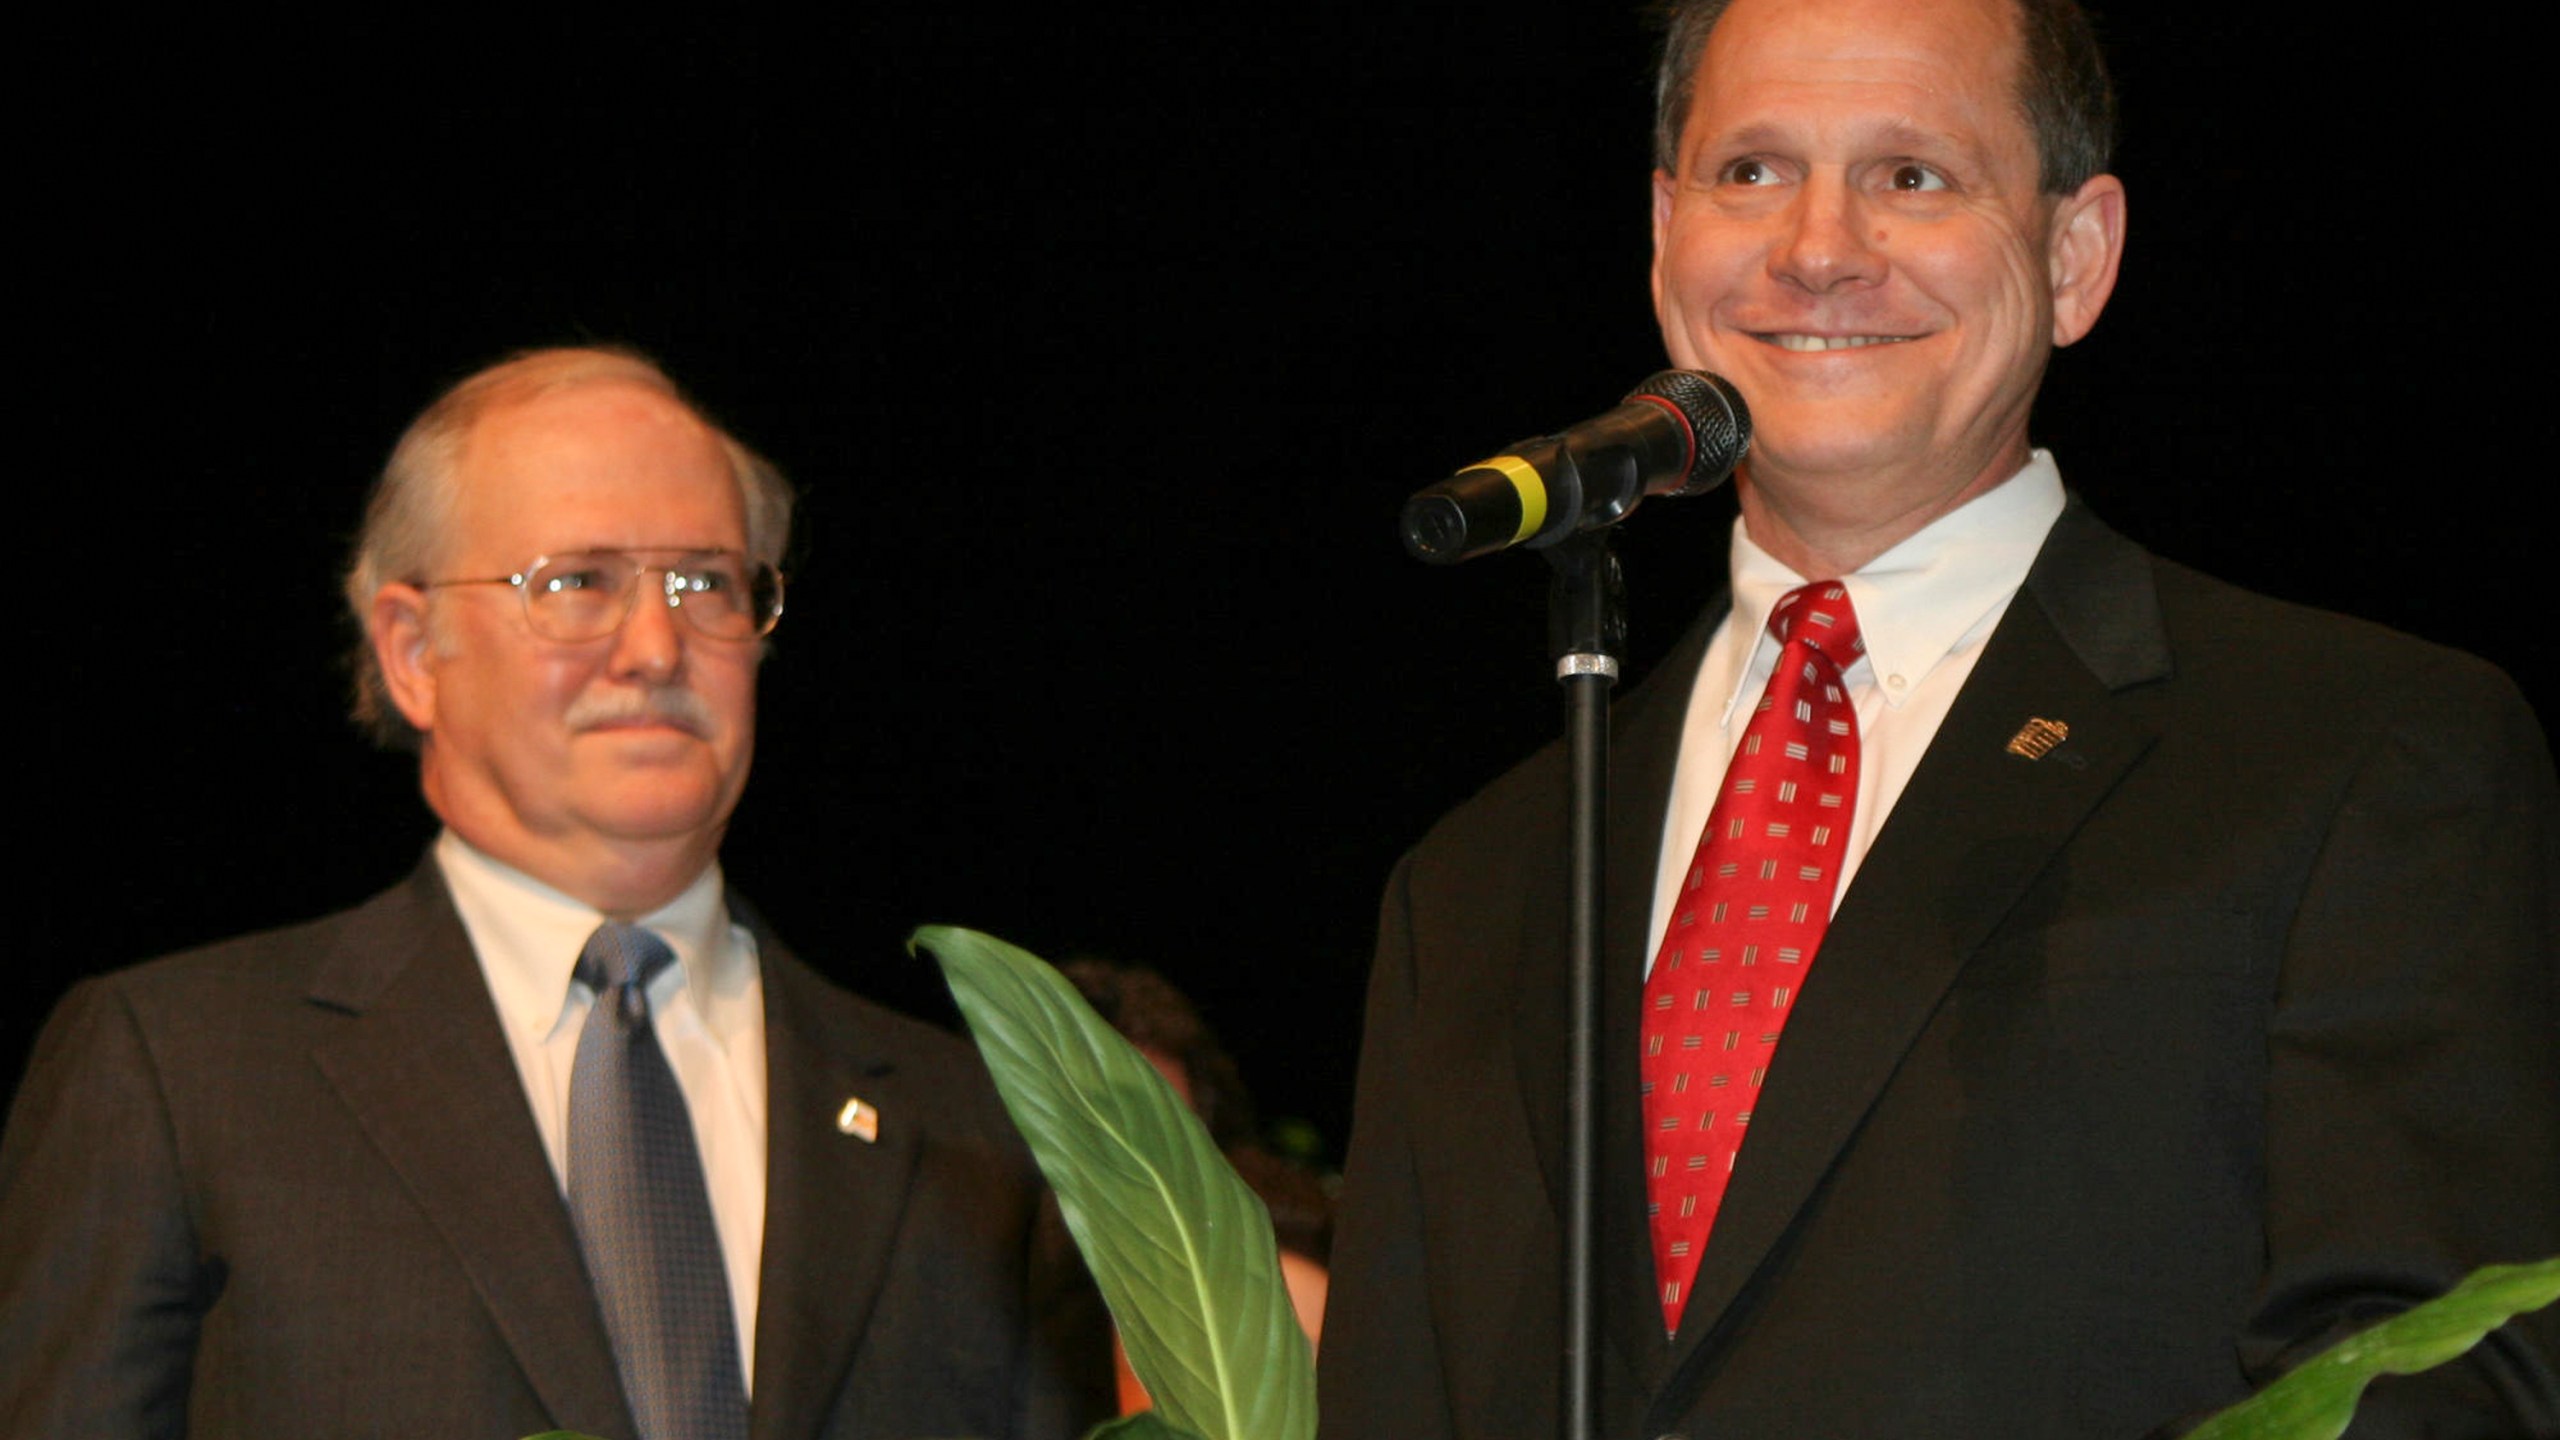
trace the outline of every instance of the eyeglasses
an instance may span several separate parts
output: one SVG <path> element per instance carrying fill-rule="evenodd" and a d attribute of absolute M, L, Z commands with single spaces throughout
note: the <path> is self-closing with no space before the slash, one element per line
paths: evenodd
<path fill-rule="evenodd" d="M 697 633 L 713 639 L 744 640 L 771 633 L 783 610 L 783 577 L 773 565 L 724 551 L 681 552 L 600 550 L 540 557 L 512 576 L 427 581 L 422 588 L 491 584 L 512 585 L 521 596 L 529 629 L 540 638 L 561 643 L 580 643 L 612 635 L 627 621 L 638 598 L 642 575 L 655 572 L 664 578 L 660 593 Z M 667 564 L 650 563 L 642 557 L 677 557 Z"/>

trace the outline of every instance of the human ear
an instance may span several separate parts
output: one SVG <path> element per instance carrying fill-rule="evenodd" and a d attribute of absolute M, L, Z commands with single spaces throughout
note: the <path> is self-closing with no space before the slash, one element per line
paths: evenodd
<path fill-rule="evenodd" d="M 1650 283 L 1656 314 L 1660 317 L 1664 292 L 1665 248 L 1677 185 L 1670 171 L 1656 170 L 1652 178 L 1652 226 L 1653 258 L 1650 276 Z"/>
<path fill-rule="evenodd" d="M 2053 298 L 2053 344 L 2066 347 L 2086 335 L 2095 324 L 2114 288 L 2125 239 L 2126 197 L 2123 183 L 2115 176 L 2102 174 L 2087 181 L 2078 191 L 2056 203 L 2049 231 L 2049 257 Z"/>
<path fill-rule="evenodd" d="M 386 584 L 376 592 L 367 616 L 367 637 L 388 695 L 410 725 L 422 734 L 432 732 L 436 690 L 426 593 L 414 585 Z"/>

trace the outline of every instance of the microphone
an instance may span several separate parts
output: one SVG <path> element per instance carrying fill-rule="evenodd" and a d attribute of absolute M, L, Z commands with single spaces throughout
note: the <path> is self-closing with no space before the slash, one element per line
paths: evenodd
<path fill-rule="evenodd" d="M 1648 495 L 1691 496 L 1710 492 L 1727 478 L 1748 449 L 1751 425 L 1740 393 L 1721 377 L 1698 371 L 1659 372 L 1635 388 L 1617 408 L 1546 437 L 1524 441 L 1417 493 L 1405 505 L 1400 529 L 1407 551 L 1430 564 L 1453 564 L 1517 545 L 1543 549 L 1574 534 L 1615 524 Z"/>

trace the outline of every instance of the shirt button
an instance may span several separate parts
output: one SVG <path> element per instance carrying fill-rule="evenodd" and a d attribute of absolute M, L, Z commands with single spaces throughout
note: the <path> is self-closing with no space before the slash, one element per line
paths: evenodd
<path fill-rule="evenodd" d="M 1903 675 L 1898 673 L 1887 676 L 1886 685 L 1893 690 L 1899 691 L 1905 688 L 1907 683 Z"/>

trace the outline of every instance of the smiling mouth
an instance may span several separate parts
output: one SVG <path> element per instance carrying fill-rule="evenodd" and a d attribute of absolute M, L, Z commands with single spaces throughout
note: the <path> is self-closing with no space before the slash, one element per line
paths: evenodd
<path fill-rule="evenodd" d="M 1830 336 L 1796 333 L 1767 333 L 1755 337 L 1784 350 L 1799 352 L 1825 352 L 1903 343 L 1914 337 L 1877 335 Z"/>

